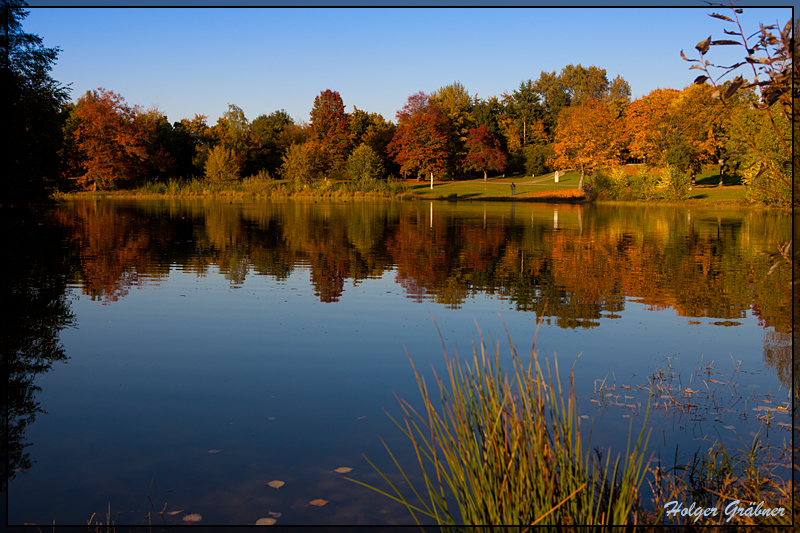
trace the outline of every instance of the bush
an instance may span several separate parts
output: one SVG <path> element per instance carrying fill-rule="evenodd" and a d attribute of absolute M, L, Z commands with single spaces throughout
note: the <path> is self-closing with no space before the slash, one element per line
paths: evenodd
<path fill-rule="evenodd" d="M 271 177 L 269 173 L 266 169 L 262 169 L 257 173 L 244 179 L 242 183 L 242 190 L 247 193 L 254 194 L 267 194 L 271 189 Z"/>
<path fill-rule="evenodd" d="M 681 171 L 678 167 L 668 164 L 661 174 L 658 181 L 658 187 L 661 197 L 667 200 L 676 201 L 682 200 L 687 197 L 691 181 L 689 173 L 685 171 Z"/>
<path fill-rule="evenodd" d="M 208 158 L 205 164 L 205 174 L 209 183 L 215 186 L 219 186 L 231 184 L 239 181 L 240 176 L 241 166 L 234 152 L 219 144 L 209 152 Z"/>

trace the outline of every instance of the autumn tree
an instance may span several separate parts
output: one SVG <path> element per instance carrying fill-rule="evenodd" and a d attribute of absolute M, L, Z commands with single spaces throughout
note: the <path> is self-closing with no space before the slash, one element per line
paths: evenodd
<path fill-rule="evenodd" d="M 327 172 L 332 171 L 338 173 L 344 169 L 351 146 L 349 123 L 349 116 L 345 111 L 345 107 L 339 92 L 327 90 L 320 93 L 315 99 L 314 106 L 311 112 L 311 127 L 310 132 L 312 140 L 322 145 L 330 156 L 323 167 L 323 173 L 327 180 Z"/>
<path fill-rule="evenodd" d="M 124 99 L 112 91 L 100 87 L 97 91 L 88 92 L 78 100 L 76 111 L 80 124 L 74 132 L 78 147 L 86 155 L 85 164 L 88 173 L 78 179 L 80 185 L 99 187 L 105 187 L 120 181 L 133 181 L 146 173 L 147 148 L 146 144 L 151 132 L 146 121 L 141 120 L 138 106 L 131 107 L 126 104 Z"/>
<path fill-rule="evenodd" d="M 390 153 L 401 167 L 400 171 L 402 175 L 417 174 L 417 181 L 428 174 L 439 175 L 445 172 L 449 156 L 448 145 L 448 136 L 442 125 L 442 121 L 437 119 L 434 114 L 424 112 L 415 114 L 399 125 L 393 139 L 388 147 Z"/>
<path fill-rule="evenodd" d="M 629 149 L 632 156 L 643 159 L 648 165 L 660 165 L 670 145 L 670 140 L 674 138 L 678 130 L 679 113 L 677 104 L 680 92 L 674 89 L 656 89 L 631 103 L 627 110 L 625 124 L 626 133 L 630 139 Z"/>
<path fill-rule="evenodd" d="M 4 101 L 3 122 L 4 136 L 2 157 L 4 182 L 2 203 L 28 200 L 45 196 L 60 173 L 58 153 L 62 146 L 62 119 L 69 115 L 60 115 L 61 107 L 68 101 L 69 89 L 60 84 L 49 75 L 60 51 L 59 47 L 45 48 L 41 36 L 22 32 L 22 22 L 30 12 L 23 10 L 25 2 L 17 0 L 4 0 L 0 5 L 0 18 L 3 22 L 3 29 L 0 33 L 0 52 L 2 59 L 0 66 L 0 78 Z"/>
<path fill-rule="evenodd" d="M 579 168 L 581 173 L 578 189 L 583 191 L 583 184 L 586 171 L 591 170 L 596 171 L 598 167 L 618 164 L 621 150 L 625 147 L 625 140 L 622 134 L 622 121 L 605 102 L 589 98 L 583 105 L 571 107 L 560 114 L 554 147 L 555 155 L 555 165 L 560 168 Z"/>
<path fill-rule="evenodd" d="M 480 126 L 469 130 L 466 143 L 467 153 L 463 163 L 464 168 L 471 170 L 478 170 L 483 171 L 484 177 L 484 181 L 487 181 L 487 170 L 501 172 L 505 169 L 506 163 L 506 156 L 502 151 L 499 143 L 497 139 L 484 124 Z"/>
<path fill-rule="evenodd" d="M 407 121 L 414 116 L 426 110 L 429 104 L 429 96 L 422 91 L 420 91 L 408 97 L 406 104 L 395 114 L 399 125 Z"/>

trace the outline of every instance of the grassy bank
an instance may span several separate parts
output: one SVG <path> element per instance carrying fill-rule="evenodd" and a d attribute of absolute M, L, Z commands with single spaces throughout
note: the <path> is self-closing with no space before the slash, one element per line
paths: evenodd
<path fill-rule="evenodd" d="M 585 191 L 578 191 L 580 173 L 568 170 L 555 181 L 553 173 L 537 176 L 514 174 L 494 176 L 485 181 L 481 178 L 455 181 L 434 181 L 432 189 L 430 181 L 402 180 L 374 180 L 358 183 L 347 181 L 327 181 L 299 184 L 284 180 L 253 176 L 236 183 L 212 184 L 203 179 L 170 179 L 164 182 L 149 182 L 136 189 L 126 189 L 58 194 L 56 198 L 109 196 L 142 198 L 177 197 L 216 197 L 228 199 L 309 198 L 329 199 L 367 197 L 397 199 L 472 201 L 560 202 L 581 203 L 589 201 L 620 202 L 634 204 L 651 203 L 706 207 L 718 206 L 735 207 L 753 207 L 745 201 L 745 191 L 736 175 L 723 175 L 725 186 L 719 187 L 718 171 L 711 167 L 697 176 L 696 185 L 677 201 L 654 189 L 654 183 L 642 184 L 647 178 L 640 169 L 630 168 L 623 188 L 611 194 L 599 190 L 591 175 L 585 177 Z"/>

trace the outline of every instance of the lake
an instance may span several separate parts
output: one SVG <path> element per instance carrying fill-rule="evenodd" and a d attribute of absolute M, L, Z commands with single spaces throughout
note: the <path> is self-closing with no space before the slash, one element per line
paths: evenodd
<path fill-rule="evenodd" d="M 345 475 L 387 490 L 365 455 L 398 484 L 403 481 L 381 441 L 415 474 L 414 450 L 386 413 L 402 418 L 397 398 L 421 405 L 410 358 L 433 387 L 433 370 L 444 371 L 442 340 L 449 353 L 470 356 L 481 331 L 486 342 L 499 342 L 502 363 L 511 366 L 506 331 L 526 359 L 541 319 L 536 345 L 540 359 L 557 360 L 565 383 L 571 367 L 584 428 L 593 445 L 623 453 L 630 425 L 639 431 L 652 384 L 660 385 L 650 416 L 650 449 L 669 467 L 677 449 L 689 455 L 715 437 L 740 448 L 762 428 L 762 442 L 778 446 L 791 437 L 787 404 L 791 382 L 791 299 L 787 294 L 788 270 L 766 278 L 770 251 L 791 238 L 792 217 L 775 211 L 689 210 L 675 207 L 461 202 L 321 201 L 119 200 L 73 200 L 51 208 L 3 211 L 6 271 L 4 297 L 13 316 L 6 328 L 10 405 L 8 499 L 8 524 L 81 525 L 110 513 L 119 525 L 168 524 L 181 524 L 186 515 L 201 514 L 200 525 L 254 524 L 260 518 L 275 516 L 278 524 L 408 524 L 412 519 L 403 506 L 337 475 L 335 468 L 353 468 Z M 689 406 L 674 408 L 672 394 Z"/>

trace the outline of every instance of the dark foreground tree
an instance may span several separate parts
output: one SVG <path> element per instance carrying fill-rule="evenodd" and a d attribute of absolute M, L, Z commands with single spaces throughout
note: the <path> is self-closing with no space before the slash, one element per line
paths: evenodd
<path fill-rule="evenodd" d="M 42 47 L 42 37 L 22 32 L 21 22 L 30 13 L 22 8 L 27 4 L 19 0 L 1 0 L 0 5 L 0 17 L 3 27 L 0 33 L 0 62 L 0 85 L 4 91 L 5 111 L 3 120 L 5 135 L 2 155 L 4 180 L 0 205 L 39 199 L 45 196 L 54 185 L 59 172 L 59 158 L 58 153 L 62 146 L 62 136 L 60 116 L 61 107 L 67 102 L 69 90 L 49 76 L 60 49 Z"/>

